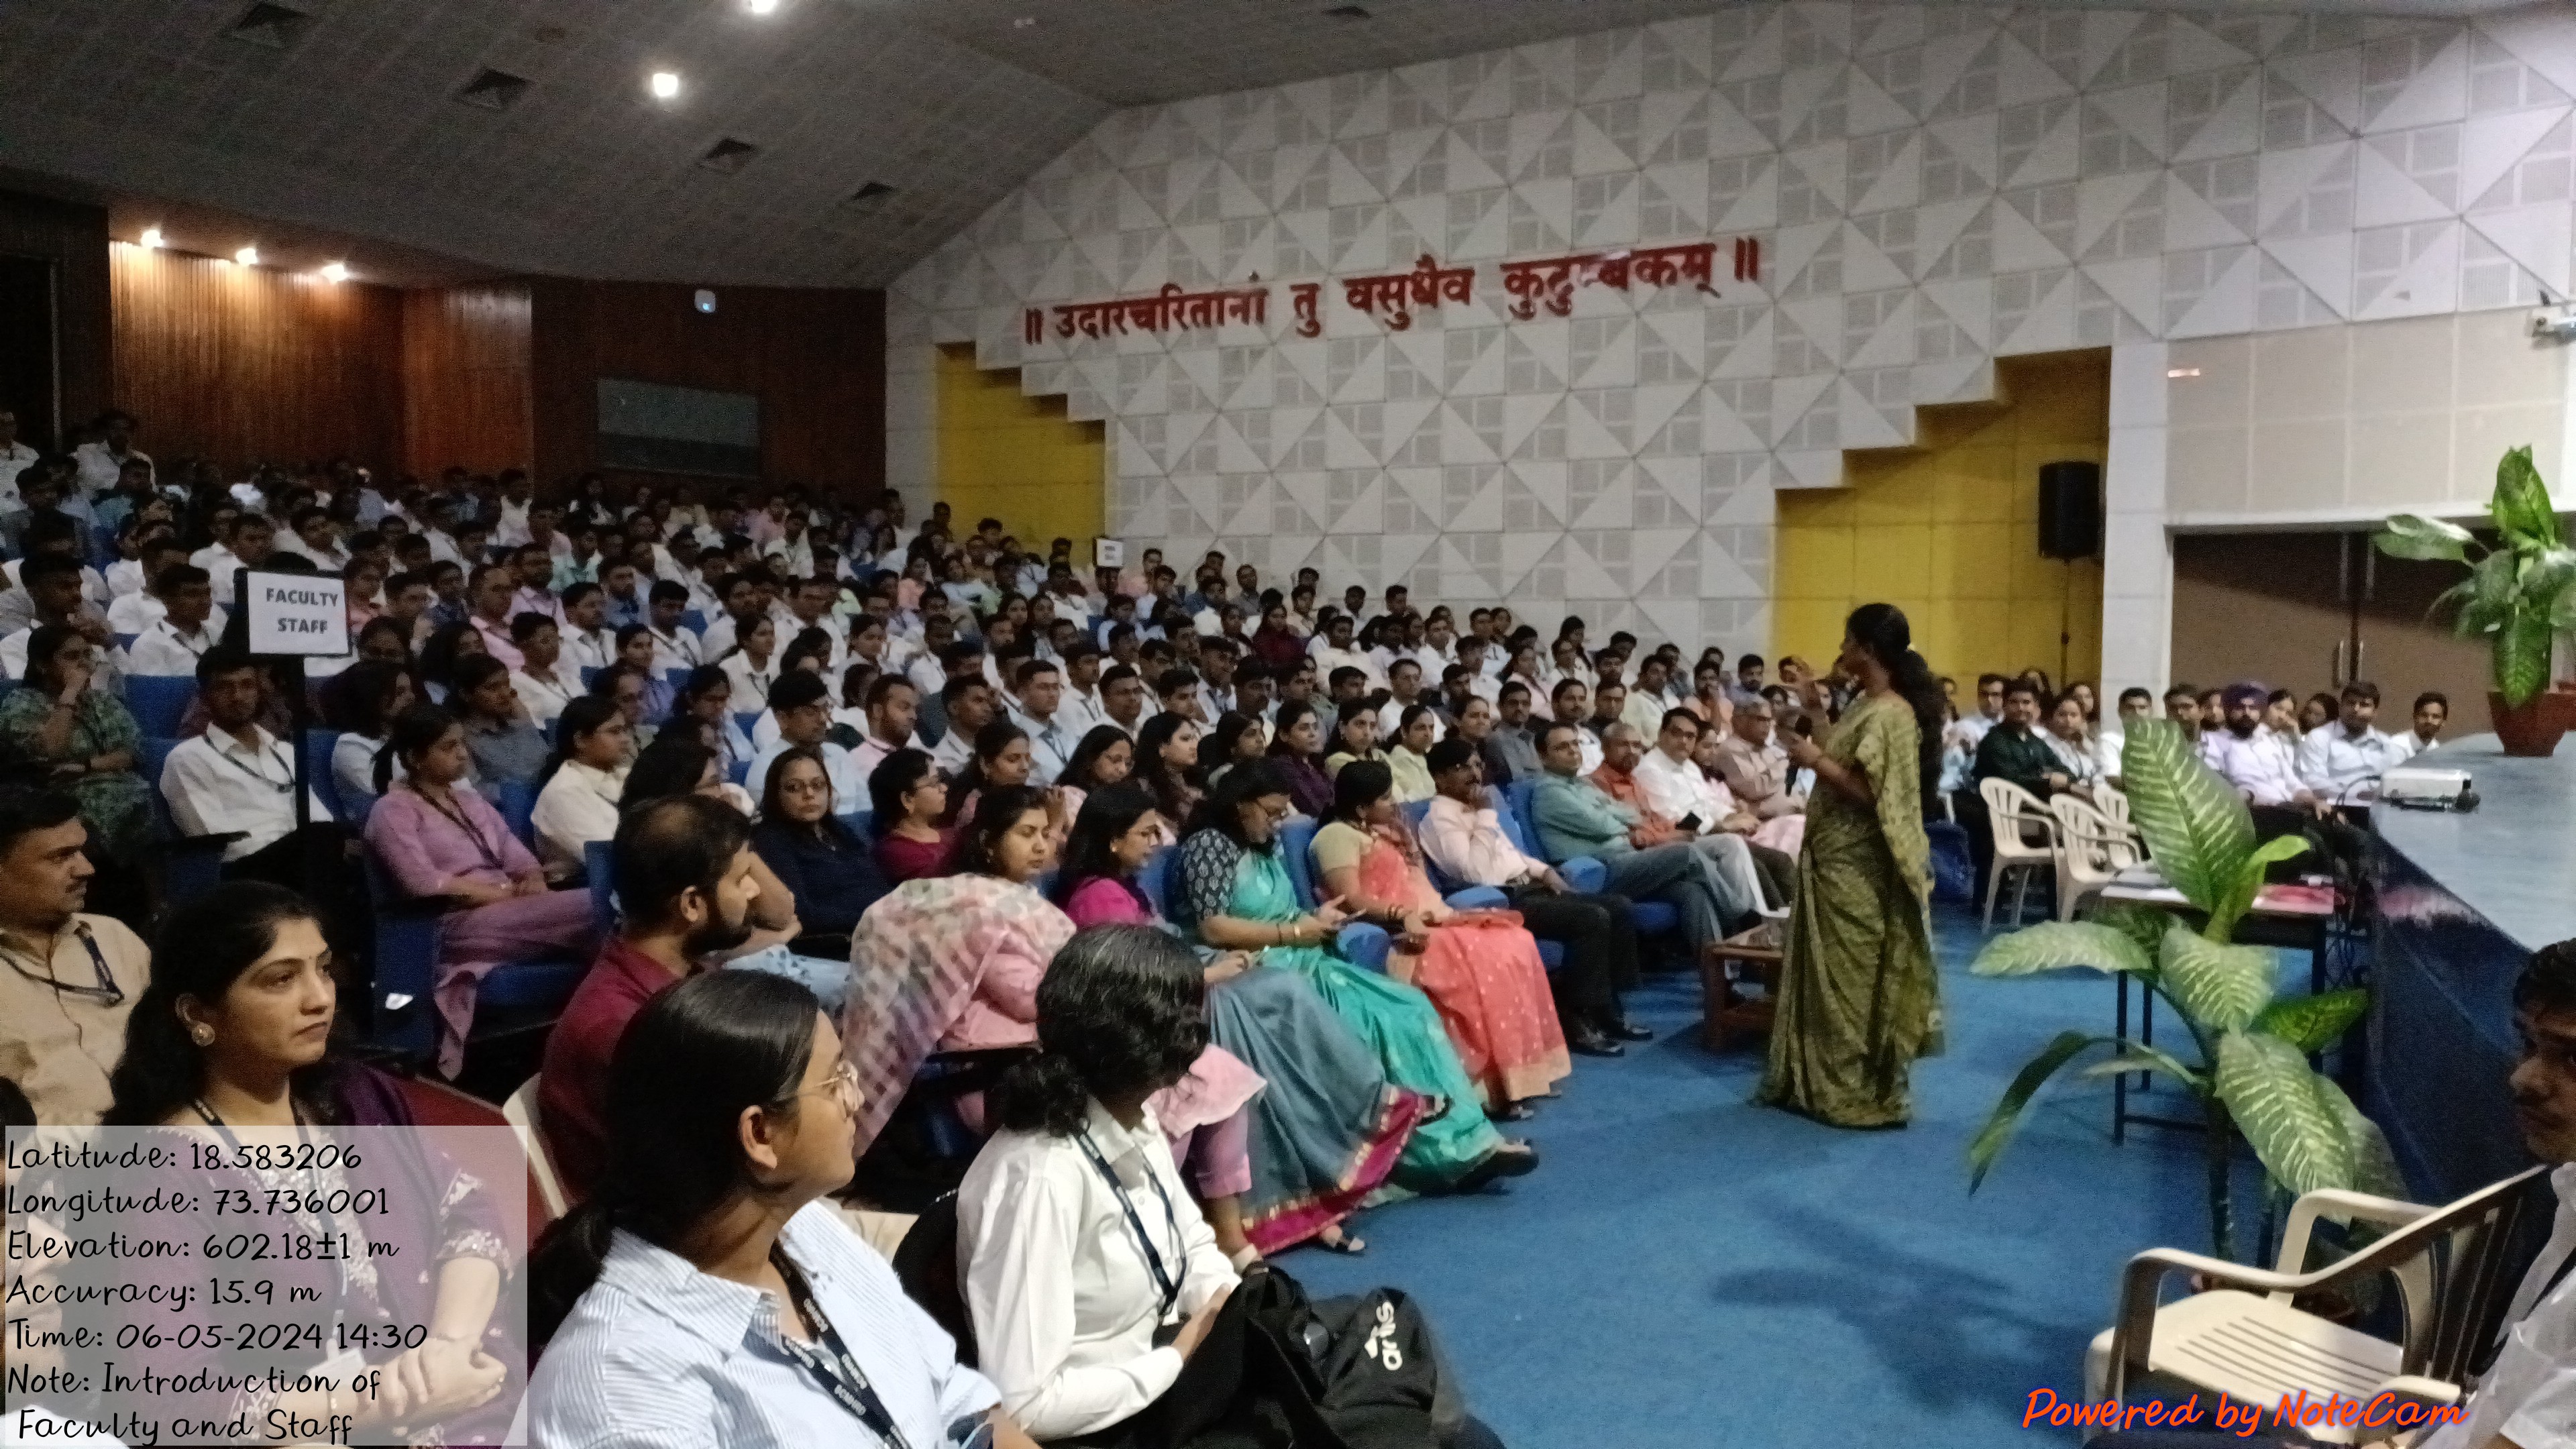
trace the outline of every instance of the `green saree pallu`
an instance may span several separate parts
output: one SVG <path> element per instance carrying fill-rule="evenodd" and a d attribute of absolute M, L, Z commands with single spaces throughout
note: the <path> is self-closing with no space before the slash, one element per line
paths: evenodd
<path fill-rule="evenodd" d="M 1446 1098 L 1449 1110 L 1436 1120 L 1417 1125 L 1393 1175 L 1398 1185 L 1416 1191 L 1439 1191 L 1504 1143 L 1481 1108 L 1481 1095 L 1455 1054 L 1435 1007 L 1421 991 L 1356 967 L 1323 947 L 1280 946 L 1262 952 L 1264 966 L 1298 972 L 1383 1063 L 1389 1081 L 1414 1092 Z M 1288 923 L 1302 915 L 1287 869 L 1275 852 L 1245 851 L 1239 861 L 1225 915 L 1266 923 Z"/>

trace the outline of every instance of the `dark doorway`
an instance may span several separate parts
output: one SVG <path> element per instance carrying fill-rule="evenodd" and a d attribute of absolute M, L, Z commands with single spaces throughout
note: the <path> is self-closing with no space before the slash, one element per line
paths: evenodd
<path fill-rule="evenodd" d="M 47 259 L 0 255 L 0 406 L 16 413 L 20 440 L 41 451 L 55 451 L 59 445 L 57 352 L 53 264 Z"/>

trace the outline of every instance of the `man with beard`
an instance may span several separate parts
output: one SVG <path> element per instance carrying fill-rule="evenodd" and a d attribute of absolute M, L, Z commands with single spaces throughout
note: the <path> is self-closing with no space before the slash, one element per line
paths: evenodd
<path fill-rule="evenodd" d="M 707 958 L 749 941 L 760 888 L 748 821 L 723 801 L 691 795 L 656 801 L 625 815 L 613 843 L 614 874 L 623 908 L 622 929 L 605 943 L 547 1041 L 541 1069 L 540 1118 L 548 1148 L 569 1196 L 578 1202 L 597 1179 L 607 1160 L 605 1101 L 610 1062 L 624 1028 L 652 997 L 696 971 Z"/>

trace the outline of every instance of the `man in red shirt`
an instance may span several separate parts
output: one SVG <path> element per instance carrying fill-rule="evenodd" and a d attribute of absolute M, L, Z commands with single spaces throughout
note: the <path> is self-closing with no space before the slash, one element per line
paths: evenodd
<path fill-rule="evenodd" d="M 610 1061 L 625 1027 L 651 998 L 693 972 L 700 960 L 743 943 L 751 933 L 750 907 L 759 894 L 746 819 L 720 800 L 681 795 L 652 803 L 625 816 L 614 841 L 614 872 L 623 911 L 622 929 L 609 938 L 553 1029 L 542 1062 L 538 1112 L 546 1144 L 568 1195 L 575 1201 L 586 1195 L 608 1164 L 604 1112 Z"/>

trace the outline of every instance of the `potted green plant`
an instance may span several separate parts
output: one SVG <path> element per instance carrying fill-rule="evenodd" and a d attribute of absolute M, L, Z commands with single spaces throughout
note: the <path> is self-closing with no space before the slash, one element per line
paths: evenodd
<path fill-rule="evenodd" d="M 1997 937 L 1971 966 L 1981 976 L 2018 976 L 2069 968 L 2127 972 L 2167 1005 L 2188 1031 L 2196 1061 L 2135 1041 L 2071 1030 L 2058 1035 L 2016 1075 L 1969 1148 L 1972 1193 L 2004 1150 L 2034 1095 L 2055 1074 L 2094 1047 L 2111 1046 L 2116 1053 L 2083 1069 L 2089 1079 L 2122 1072 L 2160 1072 L 2190 1093 L 2200 1109 L 2213 1251 L 2233 1259 L 2236 1239 L 2229 1167 L 2237 1139 L 2249 1144 L 2275 1185 L 2293 1194 L 2330 1187 L 2401 1196 L 2401 1184 L 2384 1137 L 2331 1079 L 2309 1067 L 2307 1057 L 2340 1038 L 2368 1006 L 2365 989 L 2278 998 L 2274 953 L 2232 940 L 2272 864 L 2305 851 L 2306 841 L 2291 836 L 2258 845 L 2244 798 L 2204 764 L 2176 724 L 2141 720 L 2128 729 L 2121 763 L 2133 821 L 2167 881 L 2208 919 L 2198 932 L 2176 916 L 2145 907 L 2115 906 L 2091 921 L 2043 924 Z"/>
<path fill-rule="evenodd" d="M 2435 608 L 2457 606 L 2457 630 L 2464 636 L 2488 636 L 2493 659 L 2492 722 L 2507 755 L 2549 757 L 2576 718 L 2576 700 L 2549 689 L 2554 644 L 2559 635 L 2576 629 L 2576 558 L 2527 445 L 2504 454 L 2487 512 L 2498 543 L 2490 549 L 2462 526 L 2417 514 L 2393 515 L 2373 541 L 2380 551 L 2402 558 L 2450 560 L 2470 567 L 2470 577 L 2440 597 Z"/>

